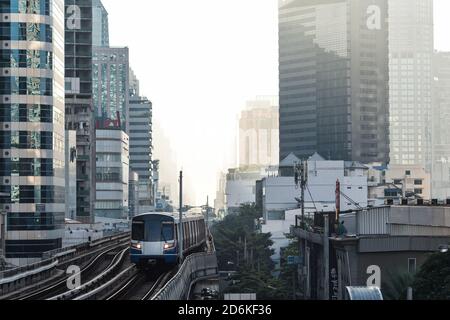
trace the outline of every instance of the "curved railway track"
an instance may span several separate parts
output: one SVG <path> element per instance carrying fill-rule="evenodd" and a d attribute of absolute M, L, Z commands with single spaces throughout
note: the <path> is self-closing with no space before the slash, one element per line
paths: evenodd
<path fill-rule="evenodd" d="M 67 290 L 67 282 L 69 278 L 73 277 L 73 275 L 64 275 L 63 278 L 59 279 L 54 283 L 48 285 L 26 294 L 19 297 L 15 300 L 43 300 L 49 297 Z M 80 271 L 80 276 L 83 278 L 88 278 L 103 261 L 104 263 L 104 259 L 108 254 L 117 250 L 117 243 L 106 248 L 89 261 Z M 125 244 L 120 244 L 119 247 L 120 248 L 127 245 Z"/>

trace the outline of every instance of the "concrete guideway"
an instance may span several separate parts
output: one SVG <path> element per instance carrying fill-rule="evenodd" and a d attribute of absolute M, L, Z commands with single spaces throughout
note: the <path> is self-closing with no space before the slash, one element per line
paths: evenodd
<path fill-rule="evenodd" d="M 23 297 L 32 296 L 34 292 L 42 291 L 42 288 L 48 288 L 61 281 L 61 279 L 67 280 L 64 270 L 70 265 L 81 265 L 90 259 L 94 255 L 99 256 L 102 252 L 109 251 L 122 243 L 128 243 L 130 233 L 122 233 L 122 234 L 106 237 L 90 243 L 86 243 L 70 247 L 58 249 L 44 254 L 47 259 L 35 264 L 19 268 L 8 270 L 0 273 L 0 300 L 23 299 Z"/>

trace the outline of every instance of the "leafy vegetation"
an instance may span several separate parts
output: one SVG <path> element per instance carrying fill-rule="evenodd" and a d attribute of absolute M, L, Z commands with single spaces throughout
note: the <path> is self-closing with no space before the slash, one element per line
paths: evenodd
<path fill-rule="evenodd" d="M 450 253 L 436 253 L 431 256 L 422 266 L 415 278 L 413 283 L 414 295 L 414 300 L 450 300 Z"/>
<path fill-rule="evenodd" d="M 222 221 L 213 226 L 212 231 L 216 248 L 219 267 L 220 271 L 234 271 L 229 287 L 226 292 L 239 293 L 256 293 L 259 300 L 278 299 L 289 299 L 293 297 L 293 280 L 295 276 L 295 267 L 291 266 L 284 267 L 279 270 L 275 270 L 275 266 L 271 258 L 274 252 L 270 247 L 274 244 L 270 239 L 272 234 L 265 234 L 258 232 L 256 227 L 258 219 L 261 217 L 261 210 L 254 203 L 241 206 L 238 214 L 234 215 L 229 215 Z M 288 255 L 298 255 L 295 243 L 285 250 L 282 256 L 282 261 L 286 261 Z M 280 271 L 280 278 L 272 276 L 275 271 Z"/>

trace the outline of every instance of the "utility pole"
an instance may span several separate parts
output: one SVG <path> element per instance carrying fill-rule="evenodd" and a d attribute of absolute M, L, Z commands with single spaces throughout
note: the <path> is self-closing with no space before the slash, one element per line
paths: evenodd
<path fill-rule="evenodd" d="M 295 183 L 301 190 L 301 227 L 305 232 L 307 231 L 305 217 L 305 190 L 307 186 L 308 176 L 307 162 L 302 160 L 299 164 L 296 165 L 295 172 Z M 307 266 L 306 262 L 307 258 L 306 256 L 307 252 L 307 242 L 306 238 L 302 240 L 304 245 L 303 248 L 303 297 L 305 301 L 307 298 L 307 277 L 309 270 L 307 270 Z"/>
<path fill-rule="evenodd" d="M 209 233 L 209 196 L 207 196 L 206 211 L 206 235 L 208 239 Z"/>
<path fill-rule="evenodd" d="M 179 193 L 179 233 L 180 237 L 179 242 L 179 253 L 180 263 L 182 263 L 183 257 L 184 244 L 183 243 L 184 239 L 183 220 L 183 198 L 182 200 L 183 194 L 183 171 L 180 171 L 179 182 L 179 188 L 180 186 Z"/>
<path fill-rule="evenodd" d="M 336 221 L 335 226 L 336 224 L 336 229 L 335 231 L 337 236 L 339 237 L 339 233 L 340 215 L 340 201 L 341 193 L 340 186 L 340 182 L 341 181 L 337 180 L 336 185 L 336 215 L 335 219 Z"/>
<path fill-rule="evenodd" d="M 329 260 L 330 256 L 329 245 L 329 216 L 328 214 L 324 214 L 324 255 L 323 259 L 324 263 L 324 300 L 328 300 L 330 299 L 329 288 L 330 288 L 329 277 L 330 273 L 329 268 Z"/>

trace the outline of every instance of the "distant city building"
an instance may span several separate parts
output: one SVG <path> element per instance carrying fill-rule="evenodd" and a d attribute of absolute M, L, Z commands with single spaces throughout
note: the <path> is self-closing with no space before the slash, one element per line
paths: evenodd
<path fill-rule="evenodd" d="M 95 127 L 94 108 L 92 98 L 92 0 L 65 0 L 66 21 L 65 26 L 65 56 L 66 130 L 76 130 L 77 134 L 77 207 L 76 220 L 85 223 L 94 223 L 95 184 Z M 70 5 L 80 9 L 80 20 L 73 17 L 74 12 L 69 10 Z"/>
<path fill-rule="evenodd" d="M 65 142 L 65 183 L 65 218 L 67 219 L 76 220 L 77 204 L 77 140 L 76 131 L 72 130 L 70 131 L 66 131 Z"/>
<path fill-rule="evenodd" d="M 369 184 L 369 198 L 372 205 L 377 206 L 386 204 L 388 200 L 393 200 L 395 205 L 401 203 L 402 199 L 416 199 L 431 200 L 431 174 L 426 171 L 425 168 L 417 165 L 391 165 L 387 166 L 380 164 L 369 164 L 368 182 Z"/>
<path fill-rule="evenodd" d="M 96 217 L 100 217 L 116 219 L 127 219 L 129 215 L 129 139 L 128 135 L 119 129 L 105 129 L 103 130 L 97 130 L 97 164 L 96 171 L 97 179 L 96 190 L 97 194 L 95 206 L 95 213 Z"/>
<path fill-rule="evenodd" d="M 32 263 L 41 258 L 43 252 L 61 247 L 64 230 L 65 204 L 65 149 L 64 106 L 65 102 L 64 89 L 64 0 L 34 2 L 29 1 L 5 1 L 1 1 L 1 17 L 0 40 L 2 44 L 0 70 L 0 211 L 7 213 L 6 254 L 7 262 L 17 266 Z"/>
<path fill-rule="evenodd" d="M 434 45 L 433 0 L 389 0 L 389 52 L 390 56 L 389 65 L 390 72 L 389 76 L 390 114 L 390 164 L 409 165 L 418 165 L 431 171 L 432 123 L 432 86 L 433 82 L 432 65 Z"/>
<path fill-rule="evenodd" d="M 219 175 L 218 180 L 218 184 L 216 193 L 216 197 L 214 201 L 214 205 L 215 213 L 216 216 L 222 219 L 225 217 L 226 213 L 226 181 L 226 174 L 222 172 Z"/>
<path fill-rule="evenodd" d="M 152 104 L 147 98 L 132 94 L 129 98 L 129 125 L 130 147 L 130 166 L 131 170 L 139 174 L 139 205 L 145 212 L 150 211 L 154 206 L 153 173 L 153 137 L 152 114 Z M 135 77 L 133 93 L 139 94 L 138 80 Z"/>
<path fill-rule="evenodd" d="M 128 113 L 129 101 L 129 48 L 94 47 L 93 52 L 93 99 L 95 108 L 96 120 L 96 126 L 98 129 L 117 128 L 121 128 L 124 132 L 128 132 L 128 125 L 129 117 Z"/>
<path fill-rule="evenodd" d="M 450 52 L 436 52 L 434 55 L 434 82 L 433 122 L 433 158 L 432 179 L 433 183 L 432 188 L 432 197 L 441 200 L 450 198 Z"/>
<path fill-rule="evenodd" d="M 266 166 L 279 164 L 279 134 L 278 97 L 266 97 L 262 96 L 253 101 L 247 102 L 246 109 L 241 112 L 239 123 L 239 165 L 241 168 L 251 166 Z"/>
<path fill-rule="evenodd" d="M 305 159 L 317 152 L 327 159 L 367 162 L 389 162 L 389 94 L 388 21 L 388 11 L 387 0 L 307 0 L 279 1 L 279 78 L 280 112 L 280 161 L 293 152 L 297 157 Z"/>
<path fill-rule="evenodd" d="M 130 67 L 129 72 L 129 93 L 130 97 L 133 96 L 139 96 L 140 94 L 140 84 L 139 80 L 132 69 Z"/>
<path fill-rule="evenodd" d="M 93 33 L 92 38 L 93 42 L 93 46 L 104 47 L 109 47 L 109 28 L 108 13 L 101 1 L 102 0 L 93 0 Z"/>
<path fill-rule="evenodd" d="M 225 194 L 226 212 L 228 214 L 236 214 L 242 205 L 255 203 L 256 195 L 256 181 L 262 179 L 265 175 L 265 170 L 258 166 L 250 167 L 243 169 L 229 169 L 226 178 Z"/>

